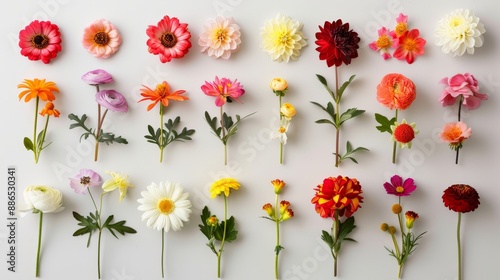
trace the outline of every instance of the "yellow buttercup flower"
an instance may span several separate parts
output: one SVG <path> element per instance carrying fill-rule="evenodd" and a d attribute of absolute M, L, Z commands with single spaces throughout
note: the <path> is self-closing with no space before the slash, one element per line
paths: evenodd
<path fill-rule="evenodd" d="M 223 193 L 226 197 L 228 197 L 231 191 L 231 189 L 238 190 L 240 186 L 240 184 L 236 179 L 232 178 L 223 178 L 216 181 L 212 184 L 210 189 L 211 197 L 212 198 L 214 198 L 219 195 Z"/>
<path fill-rule="evenodd" d="M 128 177 L 127 175 L 123 175 L 119 173 L 106 171 L 106 173 L 111 175 L 112 177 L 113 178 L 109 179 L 103 183 L 102 188 L 104 192 L 110 192 L 118 188 L 120 193 L 120 203 L 126 195 L 128 190 L 128 188 L 133 188 L 134 186 L 129 182 Z"/>

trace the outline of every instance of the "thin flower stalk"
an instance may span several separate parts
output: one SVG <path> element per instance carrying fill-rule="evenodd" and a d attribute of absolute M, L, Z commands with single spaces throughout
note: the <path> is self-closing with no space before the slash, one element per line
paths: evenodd
<path fill-rule="evenodd" d="M 40 255 L 41 249 L 42 235 L 43 217 L 43 213 L 41 210 L 39 213 L 39 223 L 38 242 L 37 249 L 36 268 L 35 277 L 39 277 L 40 273 L 39 274 L 40 268 Z"/>

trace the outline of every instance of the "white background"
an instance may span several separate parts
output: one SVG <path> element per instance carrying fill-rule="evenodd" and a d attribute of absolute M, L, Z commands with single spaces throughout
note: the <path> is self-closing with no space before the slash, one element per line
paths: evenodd
<path fill-rule="evenodd" d="M 96 279 L 96 239 L 86 249 L 86 237 L 71 237 L 78 225 L 70 213 L 74 211 L 84 214 L 92 210 L 89 198 L 74 193 L 67 181 L 82 168 L 92 168 L 107 179 L 106 170 L 126 173 L 135 186 L 122 203 L 118 203 L 118 193 L 105 198 L 104 215 L 114 214 L 117 220 L 124 219 L 139 232 L 116 240 L 106 232 L 103 239 L 102 278 L 111 280 L 160 279 L 160 233 L 147 227 L 141 220 L 136 201 L 149 183 L 165 180 L 180 182 L 191 195 L 194 207 L 191 219 L 181 231 L 167 233 L 166 279 L 216 279 L 216 258 L 205 244 L 207 240 L 198 229 L 200 210 L 207 204 L 215 214 L 222 215 L 222 198 L 209 199 L 208 187 L 221 176 L 233 176 L 241 182 L 243 188 L 229 196 L 229 214 L 235 216 L 239 235 L 235 242 L 227 245 L 223 257 L 223 279 L 273 279 L 274 225 L 262 218 L 262 204 L 273 201 L 271 179 L 280 178 L 288 183 L 281 197 L 290 201 L 296 216 L 282 225 L 281 279 L 332 279 L 332 260 L 319 238 L 321 231 L 330 229 L 331 221 L 318 216 L 310 202 L 316 186 L 326 177 L 341 175 L 358 178 L 363 187 L 365 202 L 355 215 L 357 227 L 351 236 L 359 242 L 345 244 L 340 256 L 338 279 L 396 279 L 397 263 L 383 247 L 392 247 L 389 235 L 378 230 L 382 222 L 396 223 L 390 208 L 398 199 L 386 194 L 382 185 L 394 174 L 414 178 L 419 189 L 403 201 L 404 209 L 417 211 L 421 217 L 416 223 L 415 232 L 428 231 L 404 269 L 404 279 L 457 280 L 456 243 L 455 234 L 457 215 L 443 206 L 441 196 L 444 189 L 455 183 L 471 184 L 481 195 L 481 204 L 477 211 L 463 215 L 464 279 L 483 280 L 499 279 L 499 193 L 495 172 L 499 171 L 497 95 L 499 91 L 498 13 L 492 1 L 420 1 L 410 0 L 370 1 L 286 1 L 214 0 L 158 1 L 104 1 L 42 0 L 37 1 L 7 1 L 1 11 L 0 39 L 2 92 L 1 99 L 1 183 L 6 186 L 6 166 L 17 166 L 19 207 L 23 188 L 35 184 L 44 184 L 60 189 L 64 195 L 65 211 L 44 217 L 41 279 Z M 326 115 L 308 101 L 326 103 L 330 98 L 314 75 L 321 74 L 334 84 L 334 70 L 318 59 L 314 35 L 325 22 L 339 19 L 349 22 L 361 38 L 359 57 L 350 65 L 340 67 L 340 80 L 344 81 L 352 74 L 358 75 L 345 94 L 340 108 L 356 107 L 366 110 L 365 114 L 344 124 L 341 134 L 341 148 L 347 140 L 371 150 L 357 155 L 358 165 L 346 160 L 338 169 L 333 165 L 334 127 L 313 123 Z M 109 113 L 106 122 L 108 129 L 128 139 L 129 145 L 101 145 L 99 162 L 93 162 L 93 141 L 79 143 L 81 130 L 69 130 L 68 114 L 89 115 L 89 124 L 95 125 L 94 89 L 80 80 L 81 74 L 97 68 L 103 68 L 113 75 L 115 82 L 107 87 L 123 92 L 131 109 L 127 114 Z M 416 102 L 399 116 L 415 123 L 420 131 L 411 150 L 398 150 L 398 165 L 390 162 L 392 147 L 388 134 L 381 134 L 375 128 L 374 113 L 394 114 L 376 101 L 376 86 L 384 75 L 393 72 L 402 73 L 414 81 L 418 89 Z M 457 106 L 443 108 L 438 100 L 443 87 L 437 83 L 443 77 L 466 72 L 474 74 L 489 97 L 478 110 L 463 113 L 463 118 L 473 129 L 473 135 L 461 149 L 459 165 L 454 164 L 455 153 L 435 136 L 445 123 L 456 119 Z M 183 125 L 197 130 L 192 141 L 167 146 L 165 163 L 158 163 L 158 149 L 143 138 L 148 124 L 157 126 L 158 114 L 146 111 L 147 103 L 137 103 L 141 83 L 151 87 L 166 79 L 174 89 L 185 89 L 192 100 L 170 104 L 165 117 L 181 116 Z M 34 164 L 32 153 L 25 151 L 21 140 L 32 133 L 33 103 L 19 102 L 17 85 L 25 78 L 44 78 L 56 82 L 60 89 L 56 104 L 62 113 L 59 119 L 51 118 L 47 139 L 54 143 L 43 152 L 38 164 Z M 212 98 L 204 95 L 199 88 L 205 80 L 212 81 L 215 75 L 239 79 L 246 90 L 242 104 L 233 103 L 226 107 L 228 113 L 244 115 L 256 111 L 255 115 L 243 121 L 237 134 L 229 143 L 229 165 L 222 165 L 223 145 L 211 133 L 203 117 L 204 111 L 219 114 Z M 456 8 L 471 8 L 486 26 L 485 43 L 475 54 L 453 57 L 444 54 L 434 43 L 433 31 L 438 20 Z M 409 15 L 409 28 L 418 28 L 427 43 L 424 54 L 411 65 L 395 59 L 386 61 L 368 47 L 380 26 L 392 27 L 399 12 Z M 303 22 L 308 43 L 298 61 L 275 63 L 260 47 L 260 28 L 279 12 Z M 193 46 L 184 58 L 164 64 L 147 52 L 147 25 L 155 25 L 165 14 L 189 24 Z M 61 27 L 63 51 L 49 64 L 30 61 L 19 53 L 17 33 L 34 19 L 47 19 Z M 228 60 L 216 60 L 201 52 L 197 40 L 205 20 L 218 14 L 234 17 L 242 32 L 242 49 Z M 1 279 L 34 279 L 38 216 L 30 215 L 17 221 L 17 273 L 8 272 L 4 260 L 0 266 Z M 123 38 L 121 49 L 109 59 L 94 59 L 81 45 L 82 30 L 93 21 L 101 18 L 108 19 L 118 28 Z M 278 100 L 267 85 L 274 76 L 288 79 L 290 88 L 284 100 L 295 105 L 298 112 L 290 127 L 289 142 L 285 147 L 285 164 L 278 165 L 278 142 L 268 140 L 268 134 L 276 125 Z M 0 226 L 0 259 L 6 259 L 8 229 Z M 7 218 L 7 201 L 2 190 L 0 217 L 3 226 Z"/>

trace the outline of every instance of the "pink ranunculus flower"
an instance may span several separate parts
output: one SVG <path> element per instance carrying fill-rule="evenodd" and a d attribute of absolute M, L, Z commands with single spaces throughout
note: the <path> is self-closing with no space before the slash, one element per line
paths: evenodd
<path fill-rule="evenodd" d="M 467 125 L 463 122 L 453 122 L 451 123 L 447 123 L 444 127 L 442 131 L 439 136 L 442 141 L 448 143 L 450 147 L 455 150 L 461 148 L 462 142 L 469 138 L 472 134 L 472 129 L 467 127 Z"/>
<path fill-rule="evenodd" d="M 120 93 L 114 90 L 102 90 L 96 93 L 96 102 L 100 105 L 112 111 L 123 112 L 127 112 L 128 110 L 128 105 L 126 100 L 124 96 Z"/>
<path fill-rule="evenodd" d="M 443 106 L 449 106 L 455 104 L 457 98 L 462 98 L 461 102 L 467 109 L 472 110 L 477 108 L 481 105 L 481 100 L 488 100 L 488 95 L 479 92 L 479 88 L 478 83 L 474 76 L 469 73 L 463 74 L 457 74 L 451 77 L 446 77 L 442 79 L 438 82 L 447 86 L 443 91 L 441 95 L 440 100 Z"/>
<path fill-rule="evenodd" d="M 105 84 L 113 82 L 113 79 L 111 75 L 107 71 L 100 69 L 95 69 L 84 74 L 81 78 L 83 81 L 90 85 L 96 85 Z"/>
<path fill-rule="evenodd" d="M 70 187 L 77 193 L 82 194 L 86 194 L 86 190 L 91 187 L 93 187 L 100 186 L 102 182 L 101 183 L 101 178 L 99 174 L 90 169 L 81 169 L 78 174 L 74 177 L 70 179 Z"/>
<path fill-rule="evenodd" d="M 205 84 L 201 86 L 201 89 L 206 95 L 216 97 L 215 104 L 219 107 L 223 106 L 226 102 L 230 102 L 234 100 L 239 102 L 238 98 L 244 94 L 245 92 L 242 85 L 236 80 L 232 81 L 227 78 L 222 78 L 220 79 L 216 76 L 214 81 L 212 82 L 205 81 Z"/>

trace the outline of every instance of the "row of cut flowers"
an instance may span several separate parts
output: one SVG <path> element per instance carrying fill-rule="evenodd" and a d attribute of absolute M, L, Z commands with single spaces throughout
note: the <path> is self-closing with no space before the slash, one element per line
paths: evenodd
<path fill-rule="evenodd" d="M 134 187 L 127 175 L 116 172 L 106 172 L 109 178 L 103 182 L 100 174 L 90 169 L 81 169 L 75 177 L 70 178 L 69 185 L 77 194 L 88 195 L 92 209 L 87 216 L 73 211 L 73 216 L 78 223 L 78 228 L 72 236 L 88 236 L 87 247 L 91 244 L 93 234 L 97 234 L 97 278 L 101 279 L 101 250 L 102 234 L 107 232 L 117 238 L 121 235 L 134 234 L 138 231 L 127 225 L 125 220 L 116 221 L 113 214 L 106 216 L 103 209 L 104 197 L 118 190 L 120 203 L 127 195 L 129 188 Z M 339 175 L 326 178 L 314 189 L 315 193 L 311 201 L 320 217 L 331 220 L 332 224 L 330 230 L 322 230 L 321 238 L 330 249 L 333 259 L 333 275 L 337 276 L 339 269 L 337 264 L 342 248 L 347 248 L 344 243 L 354 241 L 349 235 L 356 228 L 354 216 L 364 200 L 362 186 L 357 179 Z M 166 182 L 152 183 L 140 194 L 138 210 L 142 212 L 142 219 L 148 227 L 161 232 L 161 246 L 158 251 L 161 259 L 160 271 L 163 279 L 165 275 L 165 236 L 167 232 L 181 230 L 185 222 L 189 222 L 192 211 L 192 205 L 188 194 L 179 183 Z M 395 175 L 382 185 L 388 194 L 397 198 L 397 203 L 391 206 L 397 224 L 382 223 L 381 229 L 390 235 L 393 248 L 385 247 L 390 255 L 396 259 L 398 267 L 397 278 L 402 278 L 404 264 L 413 253 L 426 232 L 416 233 L 418 213 L 412 210 L 406 211 L 404 216 L 402 199 L 411 195 L 418 188 L 412 178 L 403 179 L 400 175 Z M 242 186 L 240 182 L 234 178 L 222 178 L 212 183 L 209 191 L 212 198 L 223 197 L 223 214 L 218 216 L 206 206 L 201 211 L 199 229 L 208 240 L 206 244 L 217 257 L 217 277 L 222 278 L 222 257 L 228 243 L 233 243 L 238 237 L 237 223 L 235 217 L 229 214 L 229 198 L 232 193 L 239 190 Z M 27 213 L 31 212 L 39 215 L 38 244 L 36 262 L 36 276 L 40 276 L 41 260 L 41 240 L 44 214 L 57 213 L 63 210 L 63 196 L 59 190 L 43 185 L 26 187 L 23 193 L 26 206 L 21 212 L 23 216 Z M 293 218 L 295 214 L 289 201 L 280 198 L 287 184 L 282 180 L 276 179 L 270 182 L 275 195 L 274 202 L 264 204 L 262 208 L 267 215 L 261 217 L 274 222 L 276 242 L 274 249 L 274 279 L 280 279 L 279 256 L 284 249 L 281 239 L 282 234 L 281 224 Z M 445 207 L 458 213 L 457 237 L 458 249 L 458 279 L 462 279 L 461 224 L 462 214 L 476 210 L 480 204 L 478 192 L 468 184 L 454 184 L 444 190 L 442 198 Z"/>
<path fill-rule="evenodd" d="M 129 105 L 124 95 L 114 89 L 107 88 L 114 80 L 111 74 L 101 68 L 86 73 L 81 77 L 85 83 L 95 88 L 95 100 L 97 104 L 97 115 L 94 119 L 86 114 L 80 115 L 71 113 L 67 115 L 71 123 L 69 128 L 83 130 L 80 140 L 90 138 L 95 141 L 94 160 L 98 160 L 100 144 L 128 144 L 127 139 L 105 130 L 105 118 L 110 112 L 125 113 L 129 111 Z M 398 73 L 391 73 L 384 76 L 376 88 L 376 98 L 379 103 L 391 110 L 395 110 L 395 115 L 392 119 L 376 113 L 375 118 L 379 125 L 375 127 L 381 132 L 388 132 L 393 143 L 392 163 L 396 163 L 396 146 L 411 148 L 412 141 L 419 132 L 414 122 L 409 122 L 405 119 L 399 120 L 398 113 L 407 109 L 416 99 L 417 94 L 416 86 L 410 78 Z M 160 152 L 159 161 L 163 162 L 164 152 L 169 143 L 191 141 L 196 130 L 185 127 L 180 128 L 181 117 L 177 116 L 164 120 L 167 110 L 172 102 L 189 100 L 185 90 L 173 90 L 168 82 L 164 81 L 154 87 L 144 86 L 139 90 L 142 97 L 138 102 L 150 102 L 146 108 L 147 112 L 155 110 L 159 113 L 159 127 L 147 125 L 146 141 L 157 146 Z M 480 91 L 478 82 L 472 74 L 467 73 L 450 76 L 438 81 L 445 86 L 440 97 L 441 106 L 451 106 L 458 103 L 458 121 L 445 124 L 440 136 L 442 141 L 449 144 L 450 148 L 456 152 L 456 163 L 458 163 L 459 150 L 463 147 L 463 142 L 471 137 L 472 131 L 461 118 L 462 106 L 469 110 L 473 110 L 479 107 L 482 101 L 488 99 L 488 95 Z M 214 116 L 205 110 L 204 117 L 211 131 L 221 142 L 224 148 L 224 164 L 228 161 L 228 142 L 235 135 L 241 122 L 255 113 L 231 116 L 227 112 L 227 106 L 233 102 L 242 103 L 241 98 L 245 93 L 243 85 L 236 79 L 216 76 L 213 81 L 206 81 L 200 88 L 205 95 L 215 98 L 215 105 L 218 109 L 218 115 Z M 61 92 L 54 82 L 36 78 L 32 80 L 26 79 L 17 87 L 22 89 L 18 97 L 25 102 L 35 101 L 35 111 L 32 137 L 25 137 L 23 143 L 26 149 L 33 152 L 36 164 L 43 150 L 52 143 L 46 139 L 50 117 L 58 118 L 62 113 L 55 106 L 56 96 Z M 363 114 L 365 110 L 351 108 L 340 114 L 340 102 L 348 85 L 353 81 L 354 75 L 340 87 L 336 85 L 335 89 L 330 88 L 325 77 L 316 75 L 334 101 L 324 105 L 311 101 L 313 105 L 320 108 L 327 113 L 328 118 L 316 120 L 316 124 L 332 124 L 336 130 L 335 162 L 337 167 L 345 158 L 357 163 L 353 153 L 369 150 L 362 147 L 353 148 L 351 142 L 347 141 L 345 153 L 339 152 L 340 128 L 346 121 Z M 279 126 L 269 134 L 269 138 L 279 140 L 279 162 L 283 164 L 284 148 L 288 139 L 287 134 L 291 123 L 297 112 L 294 104 L 282 101 L 289 89 L 288 82 L 282 78 L 273 78 L 270 83 L 271 90 L 279 98 Z M 43 129 L 39 128 L 40 116 L 45 118 L 43 122 Z M 89 125 L 89 120 L 95 120 L 95 126 Z"/>
<path fill-rule="evenodd" d="M 483 45 L 484 26 L 470 9 L 457 9 L 439 20 L 435 28 L 436 45 L 440 47 L 444 53 L 448 53 L 454 56 L 461 56 L 465 53 L 473 54 L 475 49 Z M 302 23 L 285 15 L 279 14 L 273 18 L 267 21 L 261 29 L 261 48 L 270 55 L 273 61 L 284 62 L 291 60 L 297 60 L 302 50 L 307 44 L 307 39 L 302 30 Z M 155 25 L 150 25 L 146 28 L 148 53 L 159 56 L 160 61 L 164 63 L 184 57 L 189 51 L 192 46 L 191 39 L 192 35 L 188 28 L 188 24 L 181 22 L 178 18 L 166 15 Z M 385 60 L 394 57 L 400 60 L 404 60 L 409 64 L 413 63 L 416 57 L 423 54 L 426 41 L 421 37 L 418 29 L 408 29 L 408 15 L 400 14 L 396 19 L 394 30 L 383 26 L 378 32 L 378 38 L 369 44 L 370 48 L 380 53 Z M 210 57 L 228 59 L 241 48 L 241 34 L 240 27 L 232 17 L 217 16 L 206 21 L 198 38 L 197 42 L 203 52 L 207 53 Z M 19 32 L 19 45 L 21 49 L 21 54 L 31 60 L 40 60 L 47 65 L 62 49 L 62 38 L 59 26 L 49 21 L 41 21 L 35 20 Z M 119 31 L 109 20 L 100 19 L 93 22 L 83 30 L 82 45 L 89 53 L 98 58 L 108 58 L 118 51 L 123 41 Z M 342 20 L 330 22 L 325 22 L 324 26 L 319 26 L 320 32 L 316 33 L 316 39 L 335 36 L 335 30 L 343 25 Z M 352 50 L 344 49 L 344 55 L 348 56 Z M 324 59 L 331 60 L 330 56 L 323 55 Z M 334 44 L 341 44 L 346 43 L 337 41 Z M 391 48 L 395 49 L 393 53 L 389 52 Z"/>

